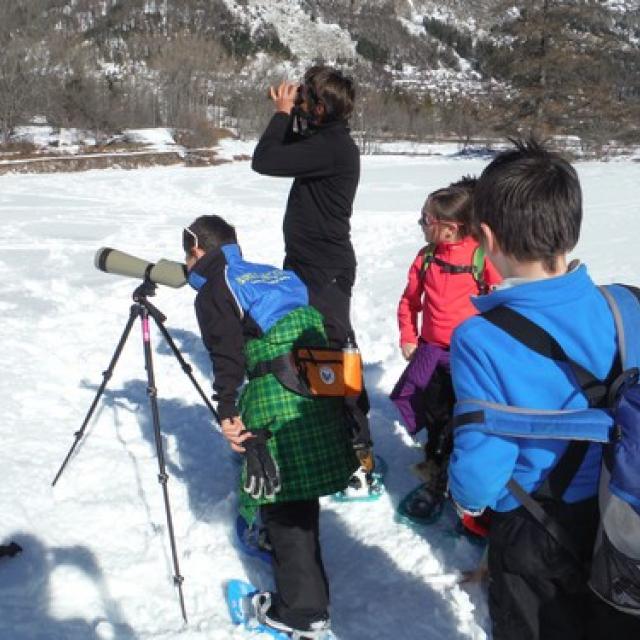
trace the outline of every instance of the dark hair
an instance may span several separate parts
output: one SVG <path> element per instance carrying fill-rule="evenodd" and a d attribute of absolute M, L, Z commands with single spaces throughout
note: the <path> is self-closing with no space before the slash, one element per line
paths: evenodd
<path fill-rule="evenodd" d="M 343 75 L 341 71 L 329 66 L 313 66 L 305 72 L 303 84 L 304 90 L 312 108 L 319 103 L 323 104 L 325 113 L 323 121 L 327 122 L 339 120 L 348 120 L 353 110 L 355 99 L 355 90 L 353 80 L 349 77 Z"/>
<path fill-rule="evenodd" d="M 522 140 L 510 140 L 516 147 L 501 153 L 483 170 L 475 189 L 474 202 L 476 221 L 488 225 L 494 233 L 502 251 L 520 261 L 542 261 L 547 270 L 554 271 L 557 256 L 572 250 L 578 241 L 582 217 L 582 198 L 579 180 L 575 169 L 556 153 L 551 152 L 535 139 Z"/>
<path fill-rule="evenodd" d="M 467 189 L 472 195 L 478 180 L 476 176 L 469 175 L 465 175 L 457 181 L 450 183 L 448 187 L 457 187 Z"/>
<path fill-rule="evenodd" d="M 468 188 L 454 185 L 433 191 L 427 198 L 423 210 L 425 209 L 437 219 L 446 222 L 455 222 L 460 224 L 460 235 L 465 236 L 472 232 L 473 228 L 473 192 Z"/>
<path fill-rule="evenodd" d="M 222 217 L 215 215 L 203 215 L 195 219 L 188 227 L 197 238 L 197 246 L 207 252 L 226 244 L 237 244 L 237 239 L 236 233 L 234 227 L 225 221 Z M 184 229 L 182 240 L 184 252 L 188 254 L 192 250 L 196 244 L 196 239 Z"/>

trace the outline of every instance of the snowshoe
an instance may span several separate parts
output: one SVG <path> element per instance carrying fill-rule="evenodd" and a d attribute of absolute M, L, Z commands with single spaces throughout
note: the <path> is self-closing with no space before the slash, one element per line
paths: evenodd
<path fill-rule="evenodd" d="M 445 495 L 441 492 L 434 492 L 425 482 L 410 492 L 400 503 L 398 507 L 398 514 L 401 519 L 406 519 L 414 523 L 424 525 L 429 525 L 434 523 L 441 517 L 445 503 Z"/>
<path fill-rule="evenodd" d="M 410 492 L 400 503 L 398 507 L 398 513 L 401 519 L 407 519 L 415 524 L 430 525 L 437 521 L 441 517 L 444 507 L 447 493 L 447 467 L 445 461 L 429 458 L 411 467 L 414 472 L 424 482 Z"/>
<path fill-rule="evenodd" d="M 271 594 L 257 590 L 252 584 L 241 580 L 230 580 L 226 587 L 226 598 L 231 619 L 234 624 L 243 626 L 248 630 L 256 634 L 263 634 L 279 640 L 337 640 L 336 636 L 328 629 L 328 620 L 320 620 L 313 623 L 308 630 L 293 629 L 271 616 L 269 610 L 271 606 Z"/>
<path fill-rule="evenodd" d="M 469 528 L 468 523 L 463 523 L 456 511 L 451 500 L 444 496 L 437 509 L 432 512 L 430 516 L 424 517 L 424 513 L 408 512 L 406 504 L 411 502 L 413 497 L 421 492 L 425 485 L 420 485 L 407 495 L 401 502 L 396 511 L 396 521 L 415 527 L 432 527 L 437 528 L 440 534 L 453 539 L 459 539 L 463 537 L 475 546 L 483 547 L 487 541 L 486 537 L 477 528 Z"/>
<path fill-rule="evenodd" d="M 331 497 L 336 501 L 341 502 L 365 502 L 374 501 L 380 498 L 385 492 L 384 483 L 384 477 L 388 469 L 385 461 L 378 456 L 375 456 L 376 465 L 374 471 L 369 473 L 361 466 L 352 476 L 346 489 L 336 493 Z"/>
<path fill-rule="evenodd" d="M 329 634 L 330 622 L 328 616 L 311 622 L 306 629 L 295 629 L 284 622 L 277 617 L 272 606 L 272 595 L 268 592 L 258 592 L 252 596 L 252 602 L 258 622 L 270 628 L 286 634 L 293 640 L 323 640 L 333 637 Z"/>

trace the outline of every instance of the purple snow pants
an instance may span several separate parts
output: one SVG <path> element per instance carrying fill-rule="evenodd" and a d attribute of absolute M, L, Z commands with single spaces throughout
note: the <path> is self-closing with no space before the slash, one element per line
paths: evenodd
<path fill-rule="evenodd" d="M 409 433 L 414 435 L 426 426 L 425 421 L 425 390 L 438 366 L 444 368 L 450 374 L 449 351 L 441 347 L 421 341 L 411 360 L 397 382 L 390 396 L 400 413 L 403 422 Z"/>

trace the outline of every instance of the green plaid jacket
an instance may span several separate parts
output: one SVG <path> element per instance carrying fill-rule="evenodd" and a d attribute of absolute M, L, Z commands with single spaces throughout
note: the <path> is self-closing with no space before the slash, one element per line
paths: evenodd
<path fill-rule="evenodd" d="M 251 430 L 268 428 L 273 434 L 266 445 L 279 466 L 283 489 L 272 499 L 255 500 L 240 489 L 240 512 L 250 524 L 254 520 L 257 505 L 310 499 L 340 491 L 346 487 L 348 480 L 358 465 L 345 425 L 342 398 L 309 399 L 296 394 L 283 387 L 271 373 L 249 381 L 243 390 L 239 402 L 243 423 Z M 291 351 L 294 345 L 325 346 L 326 340 L 321 315 L 310 306 L 298 308 L 281 319 L 262 337 L 247 342 L 245 349 L 247 370 L 251 370 L 259 363 Z M 242 480 L 246 474 L 243 467 Z"/>

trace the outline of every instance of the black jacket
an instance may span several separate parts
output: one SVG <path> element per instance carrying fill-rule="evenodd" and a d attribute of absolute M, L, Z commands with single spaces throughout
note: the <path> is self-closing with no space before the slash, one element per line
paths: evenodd
<path fill-rule="evenodd" d="M 197 273 L 206 278 L 206 282 L 198 291 L 195 301 L 195 310 L 203 341 L 209 353 L 213 365 L 215 378 L 213 383 L 214 399 L 218 400 L 217 409 L 221 419 L 229 418 L 239 415 L 236 403 L 237 390 L 242 385 L 245 375 L 245 365 L 244 348 L 245 340 L 262 335 L 260 328 L 249 314 L 243 314 L 226 281 L 225 275 L 226 259 L 221 250 L 214 250 L 201 258 L 193 268 Z"/>
<path fill-rule="evenodd" d="M 323 270 L 344 270 L 355 273 L 356 259 L 350 237 L 350 219 L 360 173 L 359 151 L 350 135 L 346 122 L 337 121 L 318 126 L 310 136 L 297 136 L 291 133 L 292 119 L 284 113 L 275 113 L 257 145 L 253 155 L 252 169 L 264 175 L 295 178 L 289 196 L 283 225 L 287 266 L 297 271 L 296 264 Z"/>

